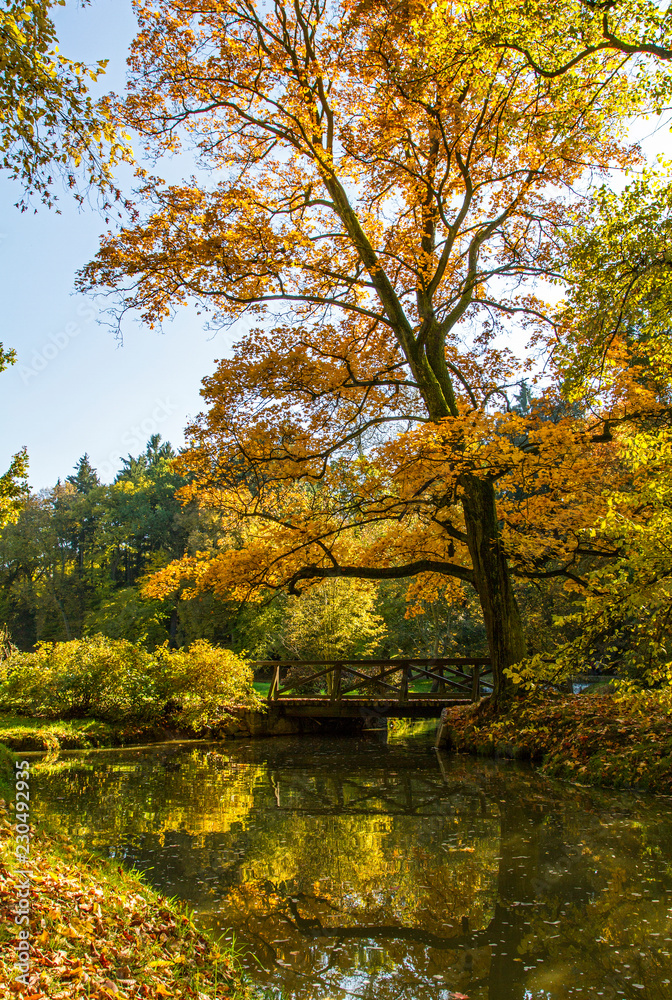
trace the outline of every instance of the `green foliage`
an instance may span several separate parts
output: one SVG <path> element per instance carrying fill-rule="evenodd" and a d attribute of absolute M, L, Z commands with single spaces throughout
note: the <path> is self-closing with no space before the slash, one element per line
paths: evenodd
<path fill-rule="evenodd" d="M 322 581 L 297 597 L 288 597 L 280 637 L 282 645 L 293 659 L 318 659 L 353 658 L 370 656 L 384 637 L 385 631 L 383 620 L 376 610 L 377 587 L 367 581 L 331 579 Z"/>
<path fill-rule="evenodd" d="M 7 471 L 0 476 L 0 529 L 18 519 L 28 494 L 27 476 L 28 472 L 28 458 L 27 451 L 23 447 L 13 458 Z"/>
<path fill-rule="evenodd" d="M 629 475 L 629 489 L 612 496 L 608 514 L 594 527 L 591 537 L 612 554 L 608 561 L 587 571 L 574 604 L 556 602 L 554 618 L 555 644 L 518 664 L 508 672 L 513 681 L 531 690 L 543 683 L 558 684 L 579 673 L 587 671 L 616 675 L 620 697 L 630 704 L 668 712 L 672 706 L 672 431 L 653 427 L 632 433 L 625 439 L 623 452 Z"/>
<path fill-rule="evenodd" d="M 180 719 L 190 725 L 211 723 L 221 718 L 223 706 L 243 705 L 249 708 L 261 708 L 261 702 L 253 687 L 253 671 L 242 658 L 230 650 L 213 647 L 206 640 L 198 640 L 185 649 L 170 651 L 164 646 L 156 654 L 156 661 L 164 670 L 170 686 L 170 697 L 180 703 Z"/>
<path fill-rule="evenodd" d="M 135 587 L 125 587 L 121 589 L 112 591 L 109 597 L 103 599 L 98 607 L 86 613 L 83 622 L 83 635 L 101 634 L 113 639 L 127 639 L 134 643 L 138 643 L 151 650 L 163 645 L 167 638 L 167 625 L 171 612 L 167 601 L 144 599 Z"/>
<path fill-rule="evenodd" d="M 88 454 L 86 452 L 80 459 L 75 468 L 75 473 L 66 477 L 66 481 L 75 487 L 77 493 L 86 495 L 95 487 L 101 484 L 95 469 L 91 465 Z"/>
<path fill-rule="evenodd" d="M 8 366 L 16 362 L 16 354 L 13 349 L 5 350 L 2 343 L 0 343 L 0 372 L 4 371 Z"/>
<path fill-rule="evenodd" d="M 27 452 L 24 447 L 13 457 L 9 469 L 0 478 L 0 529 L 17 519 L 28 492 L 27 476 L 28 468 L 28 459 Z M 16 362 L 16 355 L 14 350 L 5 350 L 0 342 L 0 373 Z"/>
<path fill-rule="evenodd" d="M 672 164 L 660 159 L 656 168 L 646 168 L 618 194 L 604 185 L 595 192 L 587 208 L 577 215 L 577 226 L 566 234 L 563 258 L 558 264 L 567 283 L 567 300 L 560 309 L 559 324 L 566 335 L 556 357 L 563 367 L 564 393 L 570 398 L 594 398 L 596 393 L 609 394 L 614 402 L 622 401 L 625 377 L 634 375 L 640 390 L 639 407 L 656 400 L 669 405 L 672 368 L 669 347 L 669 320 L 672 297 L 670 237 L 672 233 Z M 630 396 L 630 407 L 636 401 Z"/>
<path fill-rule="evenodd" d="M 120 137 L 104 101 L 93 102 L 86 87 L 104 72 L 106 61 L 101 61 L 93 69 L 59 54 L 55 27 L 49 15 L 53 6 L 62 4 L 63 0 L 8 0 L 0 14 L 0 166 L 24 187 L 27 196 L 21 204 L 24 209 L 31 194 L 37 194 L 46 205 L 53 205 L 54 174 L 60 174 L 81 201 L 83 195 L 76 190 L 77 174 L 83 175 L 86 187 L 93 186 L 108 196 L 117 194 L 112 182 L 112 167 L 131 155 L 125 137 Z"/>
<path fill-rule="evenodd" d="M 129 719 L 159 719 L 169 710 L 177 720 L 188 723 L 209 721 L 221 716 L 234 704 L 253 706 L 258 702 L 252 686 L 253 677 L 250 668 L 232 652 L 211 647 L 207 642 L 199 641 L 186 650 L 172 652 L 163 646 L 153 655 L 129 641 L 98 636 L 61 643 L 40 643 L 33 653 L 15 652 L 0 665 L 0 708 L 49 717 L 89 716 L 108 720 Z"/>
<path fill-rule="evenodd" d="M 149 653 L 125 640 L 111 640 L 99 636 L 88 639 L 61 643 L 39 643 L 34 653 L 14 653 L 2 664 L 0 703 L 5 710 L 22 710 L 54 717 L 96 715 L 105 718 L 132 715 L 141 717 L 152 710 L 165 691 L 160 691 Z"/>
<path fill-rule="evenodd" d="M 354 658 L 372 656 L 386 641 L 386 626 L 380 611 L 380 587 L 365 581 L 331 579 L 320 582 L 297 596 L 279 594 L 262 607 L 251 606 L 241 612 L 235 624 L 236 635 L 253 658 L 316 659 Z"/>
<path fill-rule="evenodd" d="M 383 641 L 383 652 L 390 656 L 406 655 L 420 657 L 434 657 L 472 655 L 487 655 L 487 641 L 481 612 L 473 590 L 440 586 L 431 597 L 418 592 L 416 587 L 406 581 L 388 581 L 379 586 L 377 606 L 386 626 L 386 635 Z"/>
<path fill-rule="evenodd" d="M 172 449 L 154 436 L 143 455 L 127 460 L 114 485 L 102 485 L 85 454 L 72 473 L 52 489 L 25 497 L 13 523 L 0 533 L 0 620 L 8 623 L 18 647 L 29 650 L 37 641 L 62 641 L 99 631 L 116 638 L 125 637 L 145 641 L 152 647 L 174 637 L 170 631 L 172 604 L 160 615 L 158 604 L 144 605 L 137 596 L 138 623 L 129 622 L 130 608 L 123 612 L 129 597 L 124 591 L 135 586 L 142 574 L 183 554 L 191 527 L 175 493 L 185 480 L 172 470 Z M 116 610 L 131 630 L 123 633 L 115 620 Z"/>

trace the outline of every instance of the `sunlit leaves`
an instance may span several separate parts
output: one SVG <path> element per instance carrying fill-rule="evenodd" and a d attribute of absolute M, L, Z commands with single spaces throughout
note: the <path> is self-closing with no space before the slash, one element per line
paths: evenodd
<path fill-rule="evenodd" d="M 638 179 L 631 181 L 620 195 L 604 187 L 596 192 L 588 212 L 579 220 L 570 237 L 565 272 L 568 283 L 568 303 L 559 320 L 566 331 L 565 347 L 558 353 L 567 394 L 579 399 L 593 396 L 630 410 L 658 408 L 669 405 L 669 387 L 672 382 L 672 345 L 669 322 L 672 287 L 670 280 L 672 260 L 672 190 L 669 165 L 662 160 L 655 170 L 645 170 Z"/>
<path fill-rule="evenodd" d="M 118 194 L 113 184 L 112 167 L 130 155 L 127 138 L 121 136 L 104 101 L 94 102 L 87 91 L 87 85 L 104 73 L 106 61 L 101 61 L 92 69 L 59 54 L 54 24 L 50 16 L 53 0 L 34 0 L 30 3 L 10 0 L 0 12 L 0 166 L 24 187 L 25 195 L 20 204 L 25 209 L 33 194 L 49 206 L 55 204 L 54 177 L 59 174 L 80 200 L 84 196 L 77 186 L 98 188 L 106 201 Z"/>
<path fill-rule="evenodd" d="M 28 472 L 28 457 L 25 448 L 14 456 L 7 471 L 0 476 L 0 528 L 4 527 L 9 523 L 16 521 L 25 503 L 28 492 L 27 476 Z"/>

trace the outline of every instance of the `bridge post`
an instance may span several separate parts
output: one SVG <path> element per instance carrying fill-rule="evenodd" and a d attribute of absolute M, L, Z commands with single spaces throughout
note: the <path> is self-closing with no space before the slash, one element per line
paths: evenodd
<path fill-rule="evenodd" d="M 280 664 L 277 664 L 274 668 L 274 673 L 268 695 L 268 701 L 277 701 L 279 695 L 280 671 Z"/>
<path fill-rule="evenodd" d="M 408 692 L 409 672 L 410 666 L 408 663 L 404 663 L 402 669 L 402 678 L 400 688 L 400 702 L 405 704 L 408 700 Z"/>
<path fill-rule="evenodd" d="M 336 663 L 333 669 L 333 684 L 331 698 L 332 702 L 340 703 L 341 699 L 342 670 L 343 670 L 342 664 Z"/>
<path fill-rule="evenodd" d="M 475 702 L 479 701 L 480 697 L 480 664 L 474 664 L 472 667 L 472 701 Z"/>

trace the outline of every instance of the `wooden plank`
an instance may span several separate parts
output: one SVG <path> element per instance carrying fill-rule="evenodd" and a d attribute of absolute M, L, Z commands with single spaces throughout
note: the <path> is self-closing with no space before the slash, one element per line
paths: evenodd
<path fill-rule="evenodd" d="M 404 664 L 401 685 L 401 689 L 399 698 L 400 702 L 404 703 L 408 701 L 408 693 L 409 671 L 409 663 Z"/>
<path fill-rule="evenodd" d="M 405 663 L 429 666 L 434 665 L 440 666 L 445 665 L 471 665 L 490 666 L 491 662 L 489 658 L 483 657 L 469 657 L 463 658 L 457 657 L 439 658 L 435 657 L 421 658 L 403 658 L 372 659 L 344 660 L 265 660 L 249 661 L 251 665 L 262 666 L 334 666 L 340 663 L 343 666 L 353 665 L 376 666 L 384 666 L 398 664 L 398 669 Z"/>
<path fill-rule="evenodd" d="M 455 685 L 455 682 L 438 674 L 426 670 L 411 664 L 411 669 L 419 674 L 422 674 L 432 679 L 435 679 L 441 681 L 445 684 L 452 684 L 470 691 L 471 689 L 471 677 L 467 674 L 460 674 L 456 671 L 452 672 L 465 683 Z M 412 676 L 408 678 L 413 680 Z"/>
<path fill-rule="evenodd" d="M 394 692 L 395 694 L 399 692 L 399 685 L 390 684 L 382 679 L 382 678 L 398 671 L 400 667 L 396 666 L 376 675 L 371 675 L 365 674 L 349 666 L 344 668 L 347 673 L 351 673 L 363 679 L 364 683 L 357 683 L 343 690 L 343 695 L 369 684 L 378 683 L 383 686 Z"/>
<path fill-rule="evenodd" d="M 331 696 L 331 701 L 338 703 L 341 699 L 341 686 L 342 668 L 340 664 L 333 668 L 334 680 Z"/>
<path fill-rule="evenodd" d="M 298 687 L 304 686 L 309 683 L 313 682 L 315 680 L 332 672 L 333 668 L 330 666 L 324 670 L 320 671 L 305 678 L 301 678 L 296 681 L 284 686 L 281 690 L 281 692 L 292 690 Z M 279 666 L 283 666 L 282 662 Z"/>
<path fill-rule="evenodd" d="M 278 664 L 274 671 L 274 675 L 268 695 L 268 701 L 277 701 L 280 678 L 280 667 Z"/>

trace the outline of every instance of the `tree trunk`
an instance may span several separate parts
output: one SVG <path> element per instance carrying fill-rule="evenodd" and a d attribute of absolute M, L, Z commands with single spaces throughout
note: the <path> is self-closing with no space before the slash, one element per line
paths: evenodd
<path fill-rule="evenodd" d="M 491 702 L 494 708 L 500 708 L 510 699 L 514 686 L 504 673 L 506 669 L 526 656 L 524 632 L 517 603 L 513 591 L 509 566 L 501 541 L 497 519 L 494 487 L 490 482 L 470 477 L 463 483 L 464 491 L 462 500 L 465 518 L 468 545 L 472 561 L 474 578 L 482 609 L 492 665 L 494 686 Z"/>
<path fill-rule="evenodd" d="M 177 632 L 179 620 L 177 604 L 171 610 L 169 626 L 169 649 L 178 649 L 177 638 Z"/>

